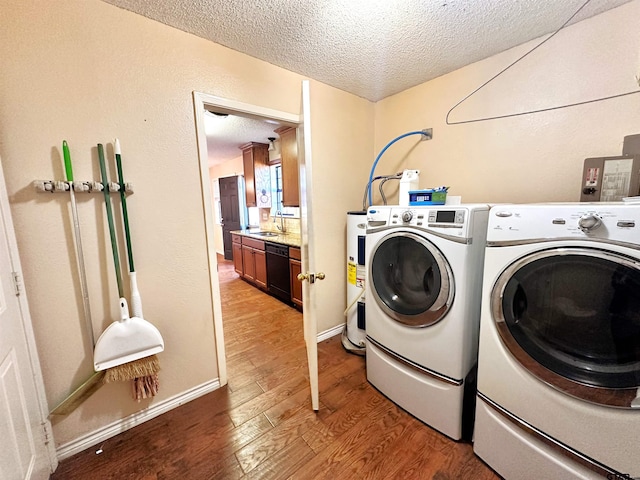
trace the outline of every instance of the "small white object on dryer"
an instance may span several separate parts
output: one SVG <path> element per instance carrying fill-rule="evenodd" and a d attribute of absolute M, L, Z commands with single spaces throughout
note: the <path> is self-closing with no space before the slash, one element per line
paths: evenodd
<path fill-rule="evenodd" d="M 409 206 L 410 197 L 409 194 L 410 191 L 418 189 L 419 177 L 420 170 L 411 170 L 405 169 L 402 176 L 400 180 L 398 206 Z"/>

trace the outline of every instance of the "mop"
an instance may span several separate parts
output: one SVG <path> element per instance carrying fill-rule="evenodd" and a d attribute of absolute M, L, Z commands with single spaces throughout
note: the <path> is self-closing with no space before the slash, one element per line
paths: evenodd
<path fill-rule="evenodd" d="M 86 275 L 86 273 L 78 213 L 75 196 L 73 182 L 73 172 L 69 148 L 65 139 L 63 142 L 63 153 L 67 183 L 69 187 L 76 250 L 76 254 L 80 284 L 80 291 L 82 295 L 84 317 L 86 324 L 87 333 L 91 346 L 95 348 L 95 342 Z M 74 411 L 77 407 L 102 386 L 104 379 L 105 371 L 96 372 L 86 381 L 50 412 L 50 415 L 67 415 Z"/>

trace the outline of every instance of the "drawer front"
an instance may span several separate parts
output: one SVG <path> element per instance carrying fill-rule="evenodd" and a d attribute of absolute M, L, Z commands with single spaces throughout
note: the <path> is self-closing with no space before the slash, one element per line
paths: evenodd
<path fill-rule="evenodd" d="M 289 250 L 289 258 L 297 260 L 301 260 L 301 253 L 300 248 L 290 247 Z"/>
<path fill-rule="evenodd" d="M 242 244 L 260 250 L 264 250 L 265 248 L 264 241 L 255 239 L 248 237 L 244 236 L 242 239 Z"/>
<path fill-rule="evenodd" d="M 242 237 L 241 235 L 232 233 L 231 236 L 233 244 L 234 243 L 242 243 Z"/>

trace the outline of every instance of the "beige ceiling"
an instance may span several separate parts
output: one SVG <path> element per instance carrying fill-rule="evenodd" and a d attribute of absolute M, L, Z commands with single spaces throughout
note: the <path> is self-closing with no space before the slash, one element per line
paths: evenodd
<path fill-rule="evenodd" d="M 160 0 L 102 0 L 112 4 L 322 82 L 372 101 L 376 101 L 554 31 L 580 10 L 570 23 L 575 23 L 623 4 L 631 0 Z"/>

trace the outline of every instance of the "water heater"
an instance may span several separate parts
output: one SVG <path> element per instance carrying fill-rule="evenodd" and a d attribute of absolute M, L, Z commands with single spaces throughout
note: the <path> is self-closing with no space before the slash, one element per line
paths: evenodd
<path fill-rule="evenodd" d="M 365 275 L 365 248 L 366 226 L 366 211 L 353 211 L 347 213 L 347 241 L 346 245 L 347 267 L 346 301 L 347 301 L 346 324 L 342 338 L 343 347 L 353 353 L 364 354 L 365 348 L 365 301 L 364 297 Z"/>

